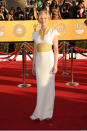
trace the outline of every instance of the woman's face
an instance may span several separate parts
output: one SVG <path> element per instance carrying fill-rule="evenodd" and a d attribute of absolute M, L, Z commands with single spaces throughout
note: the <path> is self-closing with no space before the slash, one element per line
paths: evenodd
<path fill-rule="evenodd" d="M 53 1 L 54 6 L 58 5 L 57 4 L 57 2 L 55 1 Z"/>
<path fill-rule="evenodd" d="M 14 10 L 11 10 L 10 13 L 10 15 L 14 15 Z"/>
<path fill-rule="evenodd" d="M 40 22 L 41 26 L 45 26 L 46 27 L 49 21 L 49 18 L 47 14 L 43 12 L 39 17 L 39 24 Z"/>
<path fill-rule="evenodd" d="M 46 6 L 49 7 L 50 5 L 50 3 L 48 2 L 46 2 Z"/>

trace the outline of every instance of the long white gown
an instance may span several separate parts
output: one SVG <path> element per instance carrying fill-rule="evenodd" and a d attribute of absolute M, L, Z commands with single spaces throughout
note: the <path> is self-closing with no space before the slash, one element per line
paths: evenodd
<path fill-rule="evenodd" d="M 52 118 L 53 114 L 54 105 L 55 93 L 55 76 L 56 75 L 52 74 L 52 70 L 54 65 L 54 54 L 52 50 L 51 51 L 45 52 L 37 52 L 36 57 L 36 72 L 37 88 L 37 100 L 36 107 L 33 113 L 30 117 L 33 121 L 34 120 L 38 118 L 41 120 L 43 120 L 47 118 Z M 41 44 L 45 43 L 49 43 L 49 44 L 53 45 L 53 40 L 55 36 L 59 36 L 59 32 L 58 34 L 57 30 L 49 29 L 48 33 L 43 37 L 45 38 L 41 40 L 40 38 L 39 31 L 35 32 L 34 31 L 33 38 L 36 44 L 41 43 Z"/>

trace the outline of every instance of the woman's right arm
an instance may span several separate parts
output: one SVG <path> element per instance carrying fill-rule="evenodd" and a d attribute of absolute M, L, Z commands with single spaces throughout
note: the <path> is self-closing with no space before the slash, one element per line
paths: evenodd
<path fill-rule="evenodd" d="M 32 68 L 32 72 L 34 76 L 35 74 L 35 69 L 36 57 L 37 49 L 35 41 L 34 44 L 34 50 L 33 57 Z"/>
<path fill-rule="evenodd" d="M 33 65 L 35 65 L 36 59 L 37 48 L 36 47 L 36 43 L 34 41 L 34 47 L 33 60 Z"/>

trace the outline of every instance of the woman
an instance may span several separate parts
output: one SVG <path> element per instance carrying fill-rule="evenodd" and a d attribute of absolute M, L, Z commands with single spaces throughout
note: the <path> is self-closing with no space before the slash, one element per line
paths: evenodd
<path fill-rule="evenodd" d="M 43 9 L 46 9 L 50 14 L 50 1 L 45 1 L 44 4 Z"/>
<path fill-rule="evenodd" d="M 62 19 L 59 8 L 57 4 L 57 1 L 55 0 L 53 0 L 51 4 L 50 10 L 52 19 L 55 20 Z"/>
<path fill-rule="evenodd" d="M 85 18 L 85 14 L 84 16 L 85 12 L 84 0 L 83 2 L 83 0 L 80 0 L 77 6 L 78 8 L 77 13 L 77 17 L 80 18 Z"/>
<path fill-rule="evenodd" d="M 15 9 L 12 7 L 9 12 L 8 16 L 7 17 L 8 21 L 13 21 L 14 19 Z"/>
<path fill-rule="evenodd" d="M 33 114 L 29 117 L 33 120 L 38 120 L 36 119 L 42 120 L 47 119 L 47 120 L 52 118 L 53 114 L 54 103 L 55 93 L 55 75 L 57 72 L 58 54 L 58 38 L 59 32 L 58 34 L 57 30 L 49 29 L 48 26 L 49 18 L 50 20 L 49 13 L 45 10 L 41 10 L 39 14 L 39 22 L 41 25 L 41 29 L 35 32 L 34 32 L 33 36 L 34 42 L 34 52 L 33 61 L 33 65 L 32 72 L 34 76 L 36 72 L 37 88 L 37 102 L 36 107 Z M 52 44 L 54 47 L 54 55 L 52 49 L 52 48 Z"/>

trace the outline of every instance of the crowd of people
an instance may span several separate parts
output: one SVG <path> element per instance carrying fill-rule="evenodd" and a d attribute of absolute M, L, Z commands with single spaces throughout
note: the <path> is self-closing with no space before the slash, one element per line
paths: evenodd
<path fill-rule="evenodd" d="M 84 0 L 26 0 L 24 4 L 25 4 L 25 8 L 24 10 L 19 7 L 19 6 L 15 8 L 13 7 L 12 6 L 10 10 L 6 10 L 8 9 L 2 4 L 0 6 L 0 20 L 10 20 L 8 21 L 15 20 L 35 20 L 39 18 L 37 17 L 40 10 L 44 9 L 48 10 L 51 16 L 51 19 L 55 20 L 62 19 L 71 19 L 86 18 L 87 13 L 87 9 L 86 9 L 84 4 Z"/>

